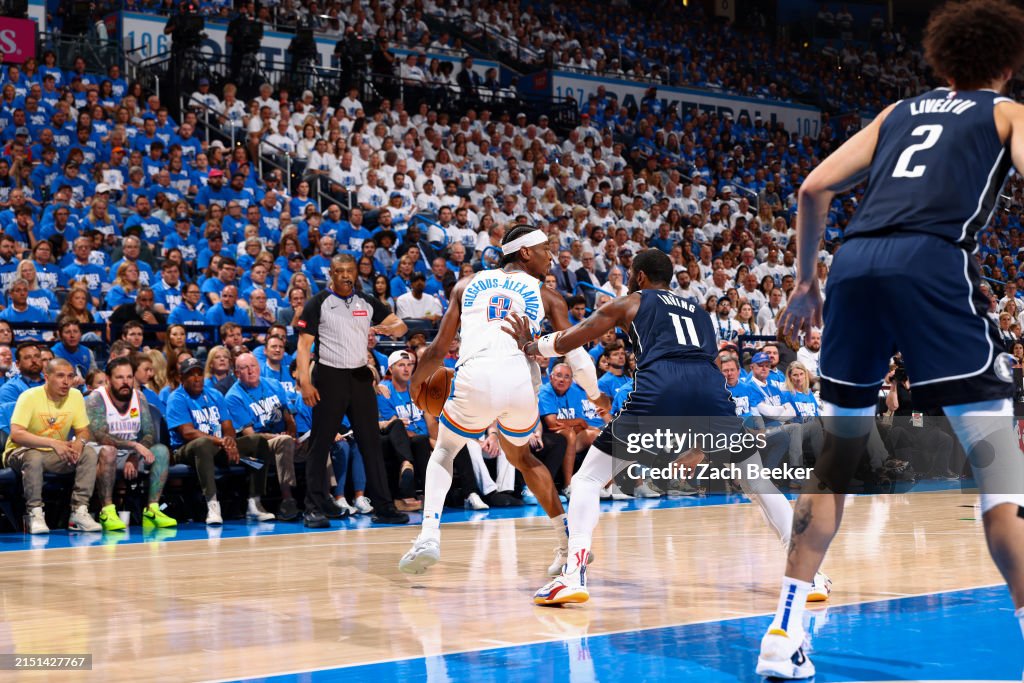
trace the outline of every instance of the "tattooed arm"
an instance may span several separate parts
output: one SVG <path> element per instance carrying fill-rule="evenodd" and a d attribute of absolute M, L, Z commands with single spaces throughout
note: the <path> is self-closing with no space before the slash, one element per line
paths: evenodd
<path fill-rule="evenodd" d="M 139 400 L 141 416 L 141 426 L 138 441 L 138 443 L 150 449 L 156 443 L 158 426 L 156 422 L 153 418 L 152 412 L 145 395 L 139 392 Z"/>
<path fill-rule="evenodd" d="M 89 427 L 92 434 L 92 440 L 102 446 L 113 446 L 122 450 L 134 450 L 135 443 L 115 438 L 109 434 L 106 418 L 106 407 L 102 397 L 97 392 L 93 392 L 86 398 L 86 409 L 89 420 Z"/>

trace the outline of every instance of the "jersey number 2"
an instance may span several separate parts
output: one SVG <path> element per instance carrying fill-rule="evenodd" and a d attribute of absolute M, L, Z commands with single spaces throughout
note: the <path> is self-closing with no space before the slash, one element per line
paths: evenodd
<path fill-rule="evenodd" d="M 501 295 L 494 295 L 489 301 L 487 309 L 487 321 L 504 320 L 507 316 L 510 310 L 512 301 L 509 297 Z"/>
<path fill-rule="evenodd" d="M 943 131 L 943 125 L 932 124 L 918 126 L 911 132 L 911 137 L 918 138 L 924 136 L 924 141 L 908 146 L 902 153 L 898 159 L 895 169 L 891 175 L 895 178 L 918 178 L 924 175 L 927 165 L 921 164 L 910 167 L 912 156 L 917 152 L 931 148 L 937 143 Z"/>
<path fill-rule="evenodd" d="M 669 313 L 676 333 L 678 344 L 686 346 L 701 346 L 701 342 L 699 338 L 694 324 L 691 318 L 687 317 L 682 317 L 674 313 Z"/>

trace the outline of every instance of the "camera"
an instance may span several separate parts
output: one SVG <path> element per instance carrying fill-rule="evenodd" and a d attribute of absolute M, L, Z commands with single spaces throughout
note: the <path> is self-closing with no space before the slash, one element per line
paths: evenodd
<path fill-rule="evenodd" d="M 904 363 L 901 357 L 897 357 L 892 360 L 895 366 L 892 375 L 894 384 L 902 384 L 907 381 L 908 377 L 906 371 Z"/>

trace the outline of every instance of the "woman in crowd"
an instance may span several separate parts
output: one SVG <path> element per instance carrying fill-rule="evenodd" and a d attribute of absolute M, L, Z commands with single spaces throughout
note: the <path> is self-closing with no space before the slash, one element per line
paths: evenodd
<path fill-rule="evenodd" d="M 373 296 L 387 306 L 391 311 L 395 311 L 395 302 L 391 294 L 391 287 L 390 282 L 386 276 L 378 273 L 373 277 Z"/>
<path fill-rule="evenodd" d="M 219 383 L 225 381 L 231 373 L 232 357 L 230 352 L 225 346 L 217 345 L 210 349 L 206 361 L 204 375 L 206 379 L 206 387 L 216 390 Z"/>
<path fill-rule="evenodd" d="M 137 296 L 140 285 L 139 267 L 130 261 L 123 261 L 118 267 L 112 286 L 106 297 L 106 306 L 111 310 L 124 303 L 134 302 Z"/>
<path fill-rule="evenodd" d="M 741 325 L 741 329 L 740 334 L 753 335 L 759 334 L 758 327 L 755 318 L 752 305 L 748 302 L 743 301 L 740 306 L 736 314 L 735 320 Z"/>
<path fill-rule="evenodd" d="M 48 289 L 41 288 L 36 267 L 34 262 L 26 259 L 19 262 L 16 271 L 16 279 L 23 279 L 28 282 L 29 292 L 27 302 L 29 306 L 47 311 L 53 316 L 60 308 L 56 296 Z"/>

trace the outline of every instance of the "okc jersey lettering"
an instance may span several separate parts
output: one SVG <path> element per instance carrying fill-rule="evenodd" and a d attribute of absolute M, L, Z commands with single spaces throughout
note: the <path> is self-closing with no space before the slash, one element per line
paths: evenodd
<path fill-rule="evenodd" d="M 505 272 L 496 270 L 477 273 L 467 285 L 460 298 L 462 311 L 461 320 L 462 345 L 459 362 L 460 366 L 477 357 L 501 357 L 521 355 L 513 340 L 502 331 L 501 322 L 513 313 L 526 317 L 534 330 L 538 329 L 544 316 L 544 309 L 539 280 L 522 271 Z"/>
<path fill-rule="evenodd" d="M 472 307 L 481 293 L 486 290 L 495 289 L 503 289 L 521 296 L 525 307 L 525 315 L 532 319 L 536 317 L 540 309 L 540 299 L 536 287 L 532 288 L 523 282 L 509 278 L 495 278 L 483 278 L 470 284 L 465 291 L 463 301 L 463 307 L 468 308 Z"/>

